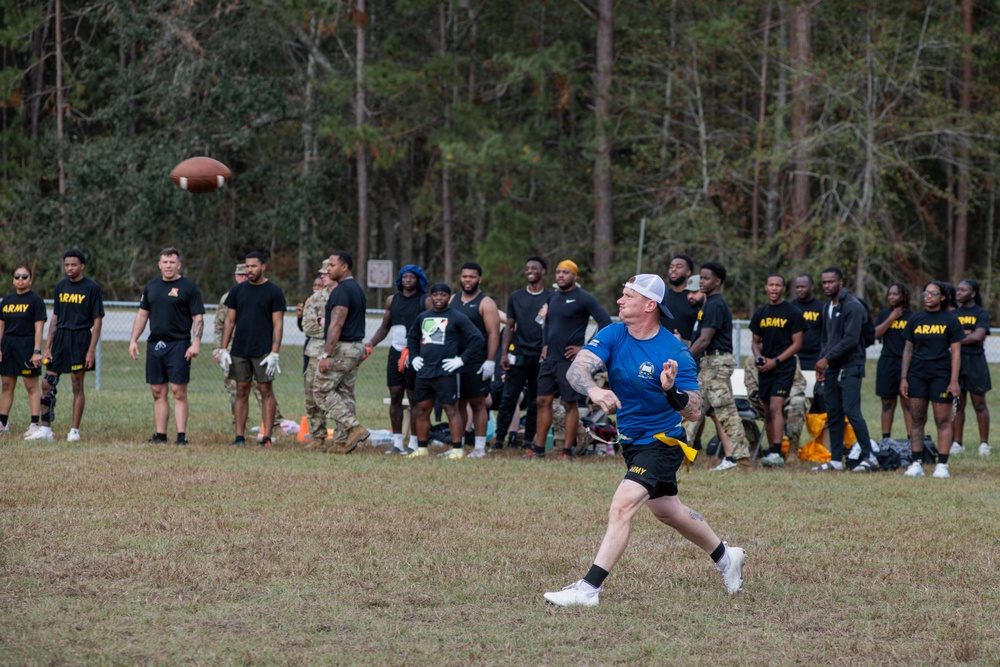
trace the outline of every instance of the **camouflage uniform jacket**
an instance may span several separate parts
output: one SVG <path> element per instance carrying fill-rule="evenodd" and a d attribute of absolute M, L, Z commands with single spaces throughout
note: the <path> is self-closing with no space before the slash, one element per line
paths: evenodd
<path fill-rule="evenodd" d="M 305 348 L 306 357 L 317 358 L 324 352 L 325 334 L 325 329 L 323 321 L 325 314 L 325 307 L 332 290 L 328 286 L 323 289 L 313 293 L 307 300 L 303 308 L 302 323 L 302 332 L 310 338 Z"/>
<path fill-rule="evenodd" d="M 215 314 L 213 346 L 213 356 L 222 349 L 221 343 L 224 330 L 224 325 L 228 312 L 228 308 L 225 303 L 229 293 L 228 290 L 221 298 Z M 232 342 L 230 340 L 230 348 Z"/>

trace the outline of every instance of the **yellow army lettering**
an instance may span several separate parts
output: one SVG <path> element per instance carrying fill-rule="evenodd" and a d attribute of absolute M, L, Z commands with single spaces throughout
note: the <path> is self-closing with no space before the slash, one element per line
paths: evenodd
<path fill-rule="evenodd" d="M 907 325 L 907 321 L 903 320 L 896 319 L 891 324 L 890 329 L 905 329 Z"/>
<path fill-rule="evenodd" d="M 27 311 L 29 307 L 29 304 L 8 304 L 3 306 L 3 313 L 7 314 L 18 313 L 22 313 Z"/>
<path fill-rule="evenodd" d="M 778 318 L 770 317 L 768 318 L 762 318 L 760 325 L 763 328 L 783 328 L 787 324 L 788 320 L 784 318 Z"/>
<path fill-rule="evenodd" d="M 60 293 L 60 303 L 67 303 L 82 304 L 87 295 L 80 294 L 74 294 Z"/>
<path fill-rule="evenodd" d="M 803 313 L 803 318 L 807 321 L 815 321 L 819 319 L 820 311 L 807 311 Z"/>
<path fill-rule="evenodd" d="M 915 328 L 914 334 L 925 335 L 941 334 L 946 332 L 946 325 L 922 325 Z"/>
<path fill-rule="evenodd" d="M 639 475 L 643 475 L 646 471 L 646 469 L 637 466 L 633 466 L 629 468 L 629 473 L 634 473 Z"/>
<path fill-rule="evenodd" d="M 976 316 L 965 316 L 958 318 L 960 322 L 963 326 L 966 325 L 974 325 L 976 322 Z"/>

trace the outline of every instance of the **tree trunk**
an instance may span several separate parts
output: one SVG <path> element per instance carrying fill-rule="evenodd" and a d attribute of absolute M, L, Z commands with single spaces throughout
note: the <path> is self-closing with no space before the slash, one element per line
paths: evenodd
<path fill-rule="evenodd" d="M 356 153 L 358 207 L 357 249 L 354 275 L 355 274 L 363 289 L 367 283 L 368 236 L 369 232 L 368 217 L 368 181 L 366 144 L 363 138 L 357 142 Z M 365 27 L 368 18 L 365 7 L 365 0 L 356 0 L 355 10 L 356 36 L 356 89 L 355 112 L 356 129 L 360 130 L 365 123 L 365 93 L 363 75 L 365 60 Z"/>
<path fill-rule="evenodd" d="M 964 277 L 966 271 L 969 205 L 970 195 L 970 176 L 969 163 L 971 159 L 968 140 L 964 133 L 959 136 L 959 145 L 957 171 L 957 209 L 955 219 L 954 239 L 951 281 L 956 284 Z M 973 0 L 962 0 L 962 17 L 965 36 L 962 49 L 962 77 L 960 89 L 960 111 L 963 127 L 969 127 L 971 111 L 972 61 L 973 17 Z"/>
<path fill-rule="evenodd" d="M 65 106 L 63 80 L 63 58 L 61 20 L 61 0 L 55 0 L 55 18 L 56 86 L 56 113 L 58 164 L 58 178 L 60 221 L 60 229 L 65 233 L 66 225 L 66 211 L 65 206 L 66 184 L 65 157 L 67 149 L 64 143 L 64 110 Z"/>
<path fill-rule="evenodd" d="M 808 157 L 805 145 L 811 121 L 810 78 L 807 70 L 811 57 L 810 4 L 802 4 L 791 9 L 792 39 L 791 58 L 794 77 L 792 84 L 792 96 L 793 183 L 791 228 L 798 229 L 804 227 L 809 208 L 809 196 Z M 807 252 L 807 243 L 803 235 L 801 240 L 796 242 L 792 253 L 796 260 L 804 260 Z"/>
<path fill-rule="evenodd" d="M 312 124 L 313 102 L 313 83 L 316 71 L 316 58 L 310 49 L 307 60 L 302 130 L 303 148 L 302 179 L 308 185 L 311 166 L 316 157 L 316 147 Z M 311 214 L 308 207 L 301 214 L 299 225 L 298 254 L 298 281 L 300 289 L 307 289 L 310 282 L 309 278 L 310 274 L 308 263 L 309 249 L 314 245 L 310 233 L 310 220 Z M 310 20 L 310 35 L 313 40 L 317 39 L 318 25 L 317 17 L 313 15 Z"/>
<path fill-rule="evenodd" d="M 451 172 L 446 158 L 442 153 L 441 157 L 442 169 L 442 225 L 444 260 L 444 282 L 453 283 L 454 273 L 453 222 L 451 200 Z M 447 4 L 442 4 L 439 9 L 440 53 L 443 57 L 447 51 Z M 450 127 L 451 100 L 446 100 L 444 107 L 444 121 L 445 127 Z"/>
<path fill-rule="evenodd" d="M 759 93 L 756 153 L 754 164 L 754 178 L 751 215 L 751 234 L 752 248 L 756 254 L 758 244 L 759 228 L 761 164 L 762 160 L 763 141 L 766 118 L 767 96 L 768 53 L 771 22 L 771 4 L 769 1 L 765 9 L 764 18 L 764 29 L 762 49 Z"/>
<path fill-rule="evenodd" d="M 611 143 L 608 133 L 610 121 L 610 91 L 612 79 L 613 51 L 612 40 L 613 18 L 613 0 L 598 0 L 596 70 L 595 121 L 597 136 L 597 149 L 594 168 L 595 213 L 594 230 L 594 270 L 599 282 L 607 281 L 606 272 L 610 269 L 613 259 L 612 183 L 611 172 Z"/>

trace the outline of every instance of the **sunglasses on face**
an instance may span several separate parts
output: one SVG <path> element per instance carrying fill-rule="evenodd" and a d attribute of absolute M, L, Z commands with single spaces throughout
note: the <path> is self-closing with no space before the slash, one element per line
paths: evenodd
<path fill-rule="evenodd" d="M 30 275 L 26 274 L 14 274 L 13 277 L 14 280 L 26 280 L 30 278 Z"/>
<path fill-rule="evenodd" d="M 941 297 L 941 292 L 937 292 L 923 291 L 923 296 Z"/>

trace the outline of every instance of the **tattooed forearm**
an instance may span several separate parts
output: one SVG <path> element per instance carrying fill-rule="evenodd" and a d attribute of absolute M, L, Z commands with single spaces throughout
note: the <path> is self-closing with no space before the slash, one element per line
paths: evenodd
<path fill-rule="evenodd" d="M 689 515 L 692 520 L 704 522 L 705 520 L 696 510 L 691 509 L 689 510 L 690 514 Z"/>
<path fill-rule="evenodd" d="M 593 378 L 594 374 L 604 369 L 604 365 L 597 356 L 586 350 L 581 350 L 576 356 L 572 364 L 567 372 L 567 380 L 576 391 L 582 394 L 586 395 L 590 389 L 596 386 Z"/>
<path fill-rule="evenodd" d="M 327 331 L 327 339 L 325 348 L 326 354 L 332 354 L 334 346 L 339 342 L 339 338 L 348 313 L 347 307 L 343 306 L 335 306 L 331 313 L 329 327 Z"/>
<path fill-rule="evenodd" d="M 686 391 L 689 399 L 687 404 L 680 414 L 685 419 L 692 422 L 696 421 L 700 418 L 702 411 L 702 399 L 699 391 Z"/>
<path fill-rule="evenodd" d="M 204 329 L 204 324 L 202 320 L 199 320 L 194 323 L 193 330 L 193 338 L 200 341 L 202 337 Z"/>

